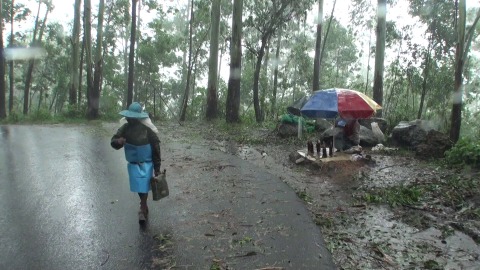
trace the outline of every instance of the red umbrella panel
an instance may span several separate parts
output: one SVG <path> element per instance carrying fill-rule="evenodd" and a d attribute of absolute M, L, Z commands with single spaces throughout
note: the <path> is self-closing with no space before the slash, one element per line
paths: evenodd
<path fill-rule="evenodd" d="M 305 104 L 301 109 L 302 115 L 312 118 L 318 118 L 333 119 L 339 117 L 346 119 L 356 119 L 369 118 L 375 115 L 376 111 L 382 108 L 376 102 L 364 94 L 355 90 L 334 88 L 323 90 L 315 91 Z"/>

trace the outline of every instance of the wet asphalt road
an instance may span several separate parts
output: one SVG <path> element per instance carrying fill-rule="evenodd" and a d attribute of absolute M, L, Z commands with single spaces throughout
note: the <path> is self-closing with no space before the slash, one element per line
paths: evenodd
<path fill-rule="evenodd" d="M 135 214 L 137 210 L 137 197 L 129 191 L 125 181 L 127 175 L 124 169 L 118 169 L 118 160 L 122 153 L 111 149 L 107 137 L 98 136 L 86 129 L 75 127 L 15 126 L 2 126 L 0 130 L 0 237 L 0 269 L 96 269 L 103 265 L 111 269 L 135 269 L 148 267 L 151 260 L 155 236 L 152 232 L 140 229 Z"/>
<path fill-rule="evenodd" d="M 204 145 L 191 145 L 178 138 L 162 139 L 163 168 L 167 168 L 171 195 L 158 203 L 150 200 L 150 219 L 146 227 L 140 227 L 137 220 L 138 196 L 129 190 L 123 151 L 114 151 L 108 143 L 115 128 L 99 131 L 93 126 L 29 126 L 13 125 L 0 127 L 0 269 L 165 269 L 171 267 L 175 269 L 209 269 L 214 264 L 233 269 L 255 269 L 270 266 L 281 266 L 287 269 L 334 269 L 330 255 L 324 246 L 320 231 L 311 220 L 303 204 L 285 184 L 237 157 L 209 149 Z"/>

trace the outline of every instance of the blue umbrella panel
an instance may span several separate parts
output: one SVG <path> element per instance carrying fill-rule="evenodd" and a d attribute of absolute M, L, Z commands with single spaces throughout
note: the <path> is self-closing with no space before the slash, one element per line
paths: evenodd
<path fill-rule="evenodd" d="M 328 90 L 316 91 L 307 101 L 301 109 L 301 113 L 305 116 L 311 118 L 319 118 L 332 119 L 337 118 L 339 114 L 338 109 L 338 102 L 337 93 L 335 89 L 330 89 Z"/>

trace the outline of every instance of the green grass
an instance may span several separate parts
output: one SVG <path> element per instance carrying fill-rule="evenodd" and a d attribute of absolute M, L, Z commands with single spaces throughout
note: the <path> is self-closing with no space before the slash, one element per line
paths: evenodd
<path fill-rule="evenodd" d="M 415 186 L 402 186 L 398 187 L 394 187 L 386 189 L 382 189 L 375 191 L 371 193 L 365 193 L 363 197 L 364 200 L 369 203 L 378 204 L 383 203 L 388 204 L 393 207 L 404 205 L 414 205 L 420 201 L 424 193 L 423 189 Z"/>

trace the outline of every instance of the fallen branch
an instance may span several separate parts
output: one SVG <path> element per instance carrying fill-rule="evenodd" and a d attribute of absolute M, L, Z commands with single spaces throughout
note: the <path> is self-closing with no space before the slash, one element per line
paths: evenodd
<path fill-rule="evenodd" d="M 408 165 L 411 163 L 405 163 L 401 164 L 397 164 L 386 166 L 375 171 L 378 172 L 384 169 L 391 168 L 389 167 L 402 166 Z"/>
<path fill-rule="evenodd" d="M 108 251 L 104 250 L 101 250 L 107 254 L 107 259 L 106 257 L 105 261 L 100 265 L 103 266 L 108 262 L 109 258 L 109 256 L 110 256 Z"/>

